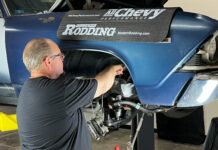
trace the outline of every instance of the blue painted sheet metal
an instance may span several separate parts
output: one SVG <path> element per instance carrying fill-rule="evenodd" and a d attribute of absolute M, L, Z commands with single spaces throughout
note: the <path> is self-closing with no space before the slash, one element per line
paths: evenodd
<path fill-rule="evenodd" d="M 174 72 L 184 64 L 195 52 L 200 43 L 206 39 L 210 35 L 218 29 L 218 22 L 207 17 L 183 12 L 178 12 L 173 19 L 169 35 L 172 41 L 171 43 L 157 43 L 129 42 L 113 42 L 91 41 L 58 41 L 56 34 L 57 30 L 64 13 L 55 13 L 40 15 L 23 16 L 6 18 L 6 43 L 8 58 L 10 72 L 12 83 L 21 86 L 29 75 L 22 62 L 22 54 L 25 44 L 30 40 L 34 38 L 45 37 L 50 38 L 59 44 L 62 49 L 72 49 L 77 48 L 92 49 L 96 49 L 111 53 L 121 59 L 127 66 L 133 79 L 135 85 L 139 96 L 142 102 L 146 104 L 150 104 L 173 105 L 178 94 L 184 85 L 191 77 L 186 74 L 174 75 Z M 180 80 L 181 83 L 175 86 L 179 91 L 173 90 L 169 94 L 162 102 L 159 98 L 147 99 L 146 96 L 150 97 L 147 91 L 158 91 L 156 94 L 163 90 L 166 85 L 172 85 L 171 80 Z M 56 18 L 54 21 L 47 23 L 42 23 L 39 18 L 47 18 L 52 16 Z M 156 96 L 161 98 L 161 94 Z"/>
<path fill-rule="evenodd" d="M 59 42 L 56 36 L 56 32 L 63 15 L 65 14 L 61 13 L 54 13 L 57 15 L 51 14 L 41 15 L 21 16 L 17 16 L 6 18 L 6 46 L 10 72 L 12 83 L 22 85 L 27 78 L 29 77 L 29 73 L 26 69 L 22 61 L 22 56 L 23 50 L 27 42 L 32 39 L 37 38 L 43 38 L 41 37 L 49 38 L 53 40 L 59 44 Z M 45 19 L 49 17 L 53 17 L 54 15 L 55 19 L 55 20 L 51 22 L 47 23 L 43 23 L 43 19 Z"/>
<path fill-rule="evenodd" d="M 71 41 L 70 44 L 71 48 L 101 49 L 101 50 L 110 52 L 122 59 L 129 69 L 136 86 L 160 86 L 163 82 L 165 80 L 179 67 L 178 64 L 182 65 L 185 62 L 182 62 L 184 57 L 190 57 L 195 52 L 196 48 L 207 36 L 215 31 L 212 20 L 203 20 L 194 14 L 189 14 L 181 12 L 174 17 L 172 24 L 170 35 L 172 39 L 172 43 L 150 43 L 130 42 L 132 43 L 124 42 L 112 42 L 90 41 Z M 13 82 L 17 84 L 22 84 L 27 76 L 23 72 L 25 69 L 21 61 L 23 48 L 28 40 L 39 37 L 47 37 L 52 39 L 57 42 L 56 31 L 64 14 L 61 13 L 54 13 L 56 14 L 44 15 L 35 15 L 30 17 L 26 16 L 20 17 L 11 17 L 6 20 L 6 37 L 9 63 Z M 43 23 L 38 19 L 48 17 L 52 16 L 56 17 L 55 21 L 48 23 Z M 186 25 L 195 24 L 201 24 L 201 27 L 191 26 L 187 27 Z M 31 22 L 33 24 L 27 24 L 27 22 Z M 207 25 L 211 22 L 211 26 Z M 16 40 L 16 44 L 12 42 Z M 66 42 L 62 42 L 63 45 Z"/>
<path fill-rule="evenodd" d="M 173 106 L 180 95 L 181 97 L 180 93 L 186 85 L 187 85 L 194 75 L 195 74 L 187 73 L 174 73 L 159 87 L 150 87 L 136 86 L 138 95 L 140 100 L 143 104 L 157 105 L 168 106 Z"/>
<path fill-rule="evenodd" d="M 110 52 L 122 59 L 125 63 L 130 71 L 133 79 L 136 86 L 159 86 L 174 72 L 180 67 L 195 53 L 197 48 L 207 37 L 215 31 L 215 27 L 213 25 L 209 26 L 206 21 L 204 22 L 200 19 L 193 20 L 191 19 L 198 17 L 194 14 L 188 15 L 184 13 L 181 13 L 176 15 L 173 21 L 170 36 L 172 39 L 172 43 L 150 43 L 130 42 L 132 43 L 124 42 L 111 42 L 89 41 L 73 41 L 62 47 L 70 47 L 70 43 L 75 48 L 81 48 L 100 49 L 104 51 Z M 179 20 L 185 20 L 183 24 L 196 24 L 195 21 L 202 25 L 200 28 L 193 26 L 189 26 L 188 30 L 185 25 L 181 27 L 182 21 Z M 208 19 L 208 22 L 214 22 Z M 179 21 L 177 18 L 178 15 Z"/>

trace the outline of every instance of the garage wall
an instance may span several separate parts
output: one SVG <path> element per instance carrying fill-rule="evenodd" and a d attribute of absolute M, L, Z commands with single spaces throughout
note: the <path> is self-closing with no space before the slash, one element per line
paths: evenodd
<path fill-rule="evenodd" d="M 210 124 L 212 118 L 214 117 L 218 117 L 218 108 L 217 110 L 218 106 L 218 100 L 215 101 L 204 106 L 204 114 L 205 126 L 205 130 L 206 134 L 207 134 Z"/>
<path fill-rule="evenodd" d="M 185 11 L 193 12 L 205 15 L 210 16 L 210 17 L 218 20 L 218 0 L 168 0 L 168 2 L 163 6 L 168 7 L 180 7 Z"/>
<path fill-rule="evenodd" d="M 218 20 L 218 0 L 168 0 L 168 1 L 165 5 L 165 7 L 180 7 L 185 11 L 197 13 L 205 15 L 217 20 Z M 211 119 L 214 117 L 218 117 L 218 100 L 216 101 L 211 103 L 204 106 L 204 112 L 205 126 L 205 130 L 206 134 L 207 134 Z"/>

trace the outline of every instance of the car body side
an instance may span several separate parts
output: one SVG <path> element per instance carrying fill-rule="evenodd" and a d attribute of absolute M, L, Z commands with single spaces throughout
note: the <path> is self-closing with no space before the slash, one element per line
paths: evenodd
<path fill-rule="evenodd" d="M 23 65 L 22 58 L 23 49 L 28 41 L 35 38 L 50 38 L 58 44 L 62 50 L 76 49 L 92 51 L 96 51 L 112 55 L 119 59 L 127 67 L 136 88 L 137 94 L 142 104 L 169 106 L 174 106 L 181 93 L 194 76 L 194 73 L 178 72 L 178 71 L 197 51 L 200 45 L 218 29 L 218 22 L 208 17 L 202 15 L 180 11 L 177 12 L 174 16 L 170 27 L 168 36 L 172 40 L 169 42 L 159 42 L 155 43 L 149 42 L 123 42 L 101 41 L 86 40 L 76 41 L 65 41 L 57 38 L 57 30 L 66 12 L 54 12 L 46 14 L 40 14 L 17 16 L 7 16 L 2 4 L 0 4 L 3 16 L 5 36 L 5 51 L 7 56 L 8 66 L 10 77 L 5 78 L 0 80 L 2 84 L 14 87 L 17 95 L 17 97 L 24 81 L 28 78 L 29 74 Z M 47 22 L 42 21 L 52 17 L 55 19 Z"/>

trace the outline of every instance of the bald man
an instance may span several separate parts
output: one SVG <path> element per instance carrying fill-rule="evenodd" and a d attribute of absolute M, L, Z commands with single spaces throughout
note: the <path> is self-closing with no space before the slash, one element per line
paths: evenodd
<path fill-rule="evenodd" d="M 95 79 L 85 80 L 78 80 L 63 72 L 63 63 L 64 57 L 56 43 L 49 39 L 42 38 L 38 39 L 34 39 L 27 43 L 23 53 L 23 62 L 31 75 L 25 82 L 20 93 L 18 101 L 17 112 L 18 131 L 20 138 L 22 150 L 31 150 L 35 149 L 40 150 L 91 150 L 91 142 L 90 133 L 89 133 L 82 109 L 86 105 L 92 102 L 93 99 L 108 91 L 112 86 L 116 75 L 122 74 L 123 68 L 119 65 L 112 66 L 107 68 L 97 75 Z"/>

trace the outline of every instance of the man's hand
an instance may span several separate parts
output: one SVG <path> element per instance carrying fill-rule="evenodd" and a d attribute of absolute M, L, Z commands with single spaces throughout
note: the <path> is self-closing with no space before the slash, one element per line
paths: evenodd
<path fill-rule="evenodd" d="M 115 65 L 111 67 L 114 67 L 115 73 L 115 75 L 119 75 L 123 74 L 123 67 L 120 65 Z"/>

